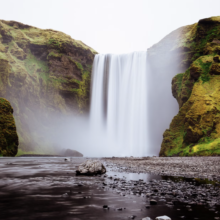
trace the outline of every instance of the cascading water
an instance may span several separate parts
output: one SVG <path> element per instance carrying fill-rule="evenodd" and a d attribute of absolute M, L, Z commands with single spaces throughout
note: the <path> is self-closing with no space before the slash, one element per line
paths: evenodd
<path fill-rule="evenodd" d="M 103 148 L 107 146 L 113 149 L 116 156 L 143 156 L 150 155 L 150 150 L 148 145 L 147 108 L 147 76 L 149 71 L 149 67 L 147 61 L 147 52 L 136 52 L 129 54 L 118 55 L 106 54 L 107 55 L 100 54 L 95 56 L 93 65 L 91 91 L 90 128 L 94 134 L 105 140 L 103 143 Z"/>

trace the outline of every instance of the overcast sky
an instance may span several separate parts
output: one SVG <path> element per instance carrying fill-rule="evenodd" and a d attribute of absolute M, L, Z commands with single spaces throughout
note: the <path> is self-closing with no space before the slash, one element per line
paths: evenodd
<path fill-rule="evenodd" d="M 220 0 L 130 0 L 0 0 L 0 19 L 9 20 L 14 20 L 44 29 L 48 28 L 64 32 L 73 38 L 82 41 L 93 48 L 100 53 L 125 53 L 135 51 L 143 51 L 150 47 L 172 31 L 179 27 L 197 22 L 200 19 L 213 16 L 220 16 Z"/>

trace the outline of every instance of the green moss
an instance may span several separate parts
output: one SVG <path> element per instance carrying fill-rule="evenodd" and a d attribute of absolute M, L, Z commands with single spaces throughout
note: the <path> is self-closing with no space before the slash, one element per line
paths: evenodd
<path fill-rule="evenodd" d="M 74 60 L 70 57 L 69 56 L 69 60 L 75 64 L 76 66 L 81 72 L 83 74 L 84 69 L 81 63 L 78 62 Z"/>
<path fill-rule="evenodd" d="M 80 84 L 81 81 L 76 79 L 71 79 L 70 82 L 75 82 L 79 84 Z"/>
<path fill-rule="evenodd" d="M 83 68 L 81 63 L 75 61 L 75 63 L 78 69 L 81 69 L 79 70 L 83 71 Z"/>
<path fill-rule="evenodd" d="M 71 88 L 73 89 L 70 89 L 70 91 L 75 92 L 77 92 L 77 94 L 79 89 L 75 88 Z"/>
<path fill-rule="evenodd" d="M 206 31 L 204 27 L 200 27 L 197 29 L 203 29 L 204 32 L 206 32 L 205 35 L 205 37 L 203 37 L 199 40 L 197 42 L 195 37 L 193 44 L 191 45 L 191 49 L 194 53 L 193 57 L 191 59 L 192 63 L 194 61 L 204 54 L 204 50 L 207 44 L 207 43 L 211 42 L 215 39 L 220 39 L 220 25 L 219 25 L 217 26 L 216 26 L 207 31 Z M 204 77 L 205 83 L 208 77 Z"/>
<path fill-rule="evenodd" d="M 0 154 L 3 156 L 15 156 L 17 152 L 18 146 L 18 138 L 15 125 L 14 119 L 12 114 L 13 110 L 10 104 L 6 99 L 0 98 Z"/>
<path fill-rule="evenodd" d="M 179 73 L 181 74 L 178 74 L 174 77 L 176 77 L 176 81 L 177 91 L 178 96 L 180 96 L 182 88 L 182 81 L 184 73 Z"/>
<path fill-rule="evenodd" d="M 54 82 L 63 83 L 67 83 L 70 82 L 66 79 L 61 77 L 55 78 L 56 77 L 51 77 L 50 80 Z"/>
<path fill-rule="evenodd" d="M 201 77 L 201 79 L 203 82 L 204 83 L 209 81 L 210 80 L 210 76 L 209 74 L 210 68 L 212 64 L 212 62 L 210 62 L 204 63 L 200 58 L 198 61 L 202 69 L 202 73 L 200 77 Z"/>
<path fill-rule="evenodd" d="M 7 57 L 5 53 L 0 52 L 0 59 L 7 59 Z"/>
<path fill-rule="evenodd" d="M 90 82 L 90 72 L 88 71 L 84 71 L 83 75 L 82 76 L 82 80 L 79 85 L 79 89 L 77 91 L 77 99 L 79 108 L 81 113 L 84 112 L 81 110 L 85 109 L 86 106 L 88 106 L 89 96 L 90 86 L 89 88 Z"/>
<path fill-rule="evenodd" d="M 24 64 L 28 73 L 31 75 L 35 75 L 41 77 L 46 83 L 49 79 L 49 69 L 48 65 L 46 61 L 44 61 L 37 59 L 34 55 L 29 52 L 27 58 L 26 60 L 25 58 Z M 39 71 L 39 75 L 38 73 Z"/>
<path fill-rule="evenodd" d="M 48 42 L 49 45 L 53 45 L 54 46 L 59 47 L 63 44 L 62 43 L 55 39 L 51 38 L 50 38 Z"/>
<path fill-rule="evenodd" d="M 52 51 L 52 52 L 49 53 L 47 57 L 47 58 L 51 56 L 51 57 L 55 57 L 60 58 L 62 57 L 62 54 L 58 53 L 56 53 Z"/>
<path fill-rule="evenodd" d="M 189 99 L 182 107 L 179 112 L 177 116 L 175 116 L 170 125 L 170 129 L 164 133 L 164 137 L 160 154 L 162 156 L 193 156 L 197 155 L 201 156 L 220 155 L 220 122 L 219 117 L 220 111 L 219 94 L 220 76 L 212 76 L 209 81 L 209 83 L 205 83 L 201 80 L 195 83 L 191 95 Z M 195 137 L 199 136 L 199 139 L 195 142 L 192 138 L 192 134 Z M 207 72 L 208 68 L 206 64 L 203 70 Z M 192 133 L 187 133 L 192 130 Z"/>

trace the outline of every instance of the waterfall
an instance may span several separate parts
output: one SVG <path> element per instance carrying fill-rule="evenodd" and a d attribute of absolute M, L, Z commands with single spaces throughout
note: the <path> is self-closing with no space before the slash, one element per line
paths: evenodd
<path fill-rule="evenodd" d="M 103 144 L 103 148 L 107 147 L 113 149 L 114 149 L 115 155 L 107 155 L 110 156 L 145 156 L 150 155 L 150 148 L 148 144 L 147 105 L 147 76 L 149 71 L 149 67 L 147 63 L 147 52 L 135 52 L 130 54 L 117 55 L 109 54 L 100 54 L 96 55 L 93 64 L 91 88 L 90 128 L 91 132 L 98 137 L 97 142 L 100 139 L 104 140 Z"/>

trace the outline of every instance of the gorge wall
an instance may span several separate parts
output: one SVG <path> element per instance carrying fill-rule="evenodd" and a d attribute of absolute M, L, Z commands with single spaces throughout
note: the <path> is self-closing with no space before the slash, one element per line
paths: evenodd
<path fill-rule="evenodd" d="M 51 145 L 44 137 L 46 132 L 52 125 L 51 118 L 58 118 L 73 113 L 78 114 L 89 111 L 90 76 L 93 60 L 96 53 L 93 49 L 81 42 L 73 39 L 64 33 L 48 29 L 44 30 L 13 21 L 8 21 L 0 20 L 0 96 L 9 100 L 14 110 L 14 116 L 17 128 L 19 139 L 19 149 L 26 151 L 33 151 L 37 149 L 38 152 L 44 152 L 47 145 Z"/>
<path fill-rule="evenodd" d="M 148 128 L 152 153 L 157 155 L 160 151 L 160 156 L 184 156 L 207 155 L 220 155 L 220 149 L 220 50 L 220 17 L 213 17 L 201 20 L 197 23 L 180 28 L 174 31 L 148 50 L 148 55 L 151 78 L 148 82 L 148 110 L 149 119 Z M 72 114 L 79 115 L 88 111 L 90 102 L 90 83 L 92 64 L 96 51 L 79 41 L 73 39 L 64 33 L 48 29 L 44 30 L 13 21 L 6 21 L 0 20 L 0 97 L 6 98 L 12 105 L 19 138 L 19 150 L 24 151 L 34 151 L 38 153 L 48 153 L 53 151 L 54 147 L 45 137 L 52 127 L 58 126 L 63 116 Z M 17 143 L 14 137 L 14 151 L 8 150 L 7 156 L 15 154 Z"/>
<path fill-rule="evenodd" d="M 162 144 L 160 152 L 160 156 L 193 156 L 220 155 L 220 67 L 220 17 L 211 17 L 213 18 L 202 19 L 198 23 L 181 28 L 173 32 L 156 45 L 149 49 L 151 56 L 158 56 L 152 68 L 161 75 L 163 71 L 159 68 L 167 66 L 167 70 L 172 69 L 172 73 L 177 70 L 182 70 L 172 80 L 172 93 L 179 105 L 179 112 L 173 119 L 169 128 L 164 132 Z M 169 56 L 177 58 L 169 60 Z M 163 55 L 167 53 L 166 57 Z M 156 68 L 158 64 L 159 69 Z"/>

